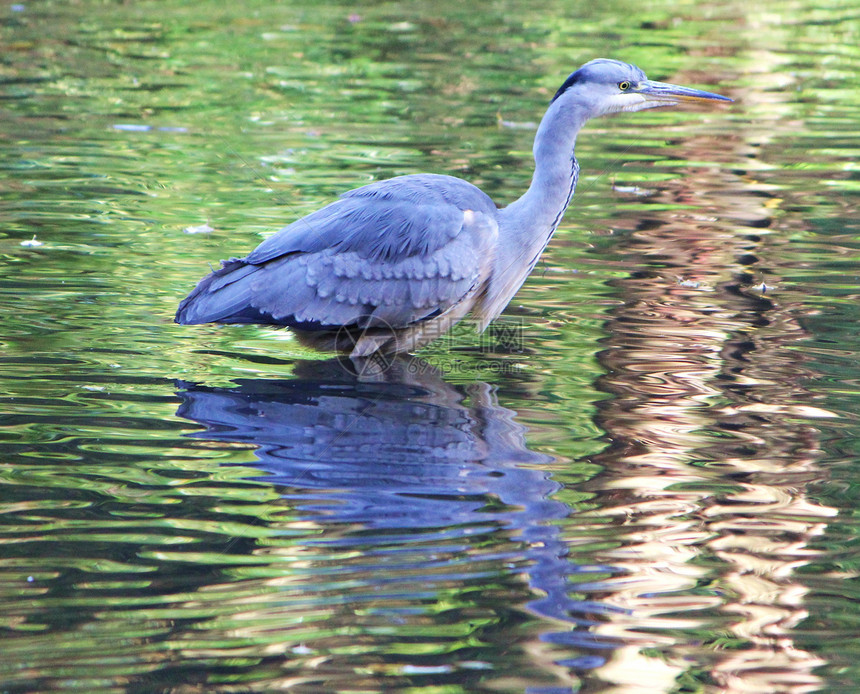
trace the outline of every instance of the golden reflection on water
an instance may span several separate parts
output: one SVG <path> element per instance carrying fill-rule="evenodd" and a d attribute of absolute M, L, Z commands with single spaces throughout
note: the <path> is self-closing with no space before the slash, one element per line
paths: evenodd
<path fill-rule="evenodd" d="M 809 545 L 837 512 L 807 497 L 808 487 L 826 478 L 819 464 L 818 432 L 808 419 L 833 416 L 817 407 L 803 387 L 802 353 L 796 345 L 807 337 L 797 319 L 799 310 L 790 300 L 754 289 L 750 267 L 757 263 L 758 229 L 728 229 L 701 214 L 641 220 L 623 252 L 638 264 L 656 269 L 617 283 L 624 303 L 614 312 L 601 362 L 609 370 L 601 386 L 615 396 L 604 402 L 599 422 L 614 443 L 595 459 L 605 470 L 585 486 L 594 494 L 595 510 L 583 516 L 572 543 L 611 542 L 612 546 L 595 552 L 596 559 L 624 570 L 604 582 L 606 593 L 592 598 L 621 609 L 608 614 L 594 632 L 621 645 L 595 674 L 607 685 L 600 692 L 674 692 L 680 676 L 696 661 L 721 692 L 810 692 L 823 685 L 815 671 L 824 661 L 792 644 L 792 629 L 808 615 L 803 603 L 807 590 L 796 573 L 818 554 Z M 733 217 L 761 223 L 770 213 L 759 197 L 740 195 L 732 201 Z M 662 195 L 675 203 L 708 186 L 698 178 L 716 175 L 705 169 Z M 713 160 L 715 144 L 707 143 L 684 154 L 692 159 Z"/>

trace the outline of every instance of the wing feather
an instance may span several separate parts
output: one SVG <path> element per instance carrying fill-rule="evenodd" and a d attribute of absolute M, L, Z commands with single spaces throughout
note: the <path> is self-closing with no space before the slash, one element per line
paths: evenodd
<path fill-rule="evenodd" d="M 384 322 L 397 329 L 442 313 L 468 297 L 486 277 L 498 231 L 495 206 L 485 194 L 467 182 L 447 176 L 417 175 L 391 179 L 352 190 L 337 201 L 293 223 L 266 239 L 244 259 L 232 259 L 202 280 L 178 308 L 177 321 L 183 323 L 221 322 L 232 323 L 252 322 L 289 325 L 310 330 L 324 330 L 351 324 L 362 328 L 370 322 Z"/>

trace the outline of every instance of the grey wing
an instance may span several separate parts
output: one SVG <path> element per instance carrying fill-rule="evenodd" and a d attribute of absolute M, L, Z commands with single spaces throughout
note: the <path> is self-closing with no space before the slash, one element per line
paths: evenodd
<path fill-rule="evenodd" d="M 475 292 L 487 276 L 498 231 L 495 206 L 485 194 L 467 182 L 448 176 L 413 175 L 383 181 L 351 191 L 335 202 L 295 222 L 270 237 L 245 258 L 226 261 L 222 268 L 208 275 L 180 305 L 176 319 L 179 323 L 265 323 L 294 326 L 309 330 L 325 330 L 347 325 L 360 327 L 387 326 L 400 328 L 441 314 Z"/>

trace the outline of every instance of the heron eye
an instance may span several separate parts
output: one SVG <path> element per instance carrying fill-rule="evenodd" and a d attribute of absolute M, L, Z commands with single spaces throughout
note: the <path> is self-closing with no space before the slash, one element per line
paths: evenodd
<path fill-rule="evenodd" d="M 623 81 L 618 84 L 618 88 L 622 91 L 626 91 L 630 88 L 631 84 L 629 81 Z"/>

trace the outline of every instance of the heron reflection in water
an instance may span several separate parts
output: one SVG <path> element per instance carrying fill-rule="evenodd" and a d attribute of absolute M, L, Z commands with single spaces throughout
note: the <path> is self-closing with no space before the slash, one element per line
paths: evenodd
<path fill-rule="evenodd" d="M 591 117 L 689 102 L 732 101 L 726 97 L 699 90 L 649 80 L 640 68 L 614 60 L 596 59 L 575 70 L 559 88 L 537 130 L 534 146 L 535 169 L 530 187 L 519 199 L 500 210 L 484 192 L 464 180 L 445 175 L 415 174 L 376 182 L 343 194 L 339 200 L 283 228 L 242 259 L 231 259 L 202 280 L 180 305 L 175 319 L 179 323 L 256 323 L 291 327 L 300 340 L 317 347 L 349 352 L 352 357 L 412 351 L 437 338 L 471 311 L 481 331 L 498 317 L 531 272 L 572 199 L 579 171 L 573 148 L 580 129 Z"/>
<path fill-rule="evenodd" d="M 408 633 L 414 619 L 427 634 L 434 634 L 434 615 L 442 620 L 439 627 L 449 637 L 452 614 L 438 615 L 434 600 L 457 593 L 465 624 L 481 632 L 476 641 L 506 640 L 498 669 L 518 678 L 509 638 L 510 614 L 526 608 L 543 620 L 541 642 L 521 644 L 528 660 L 540 649 L 547 679 L 556 671 L 600 665 L 610 647 L 588 629 L 606 607 L 570 597 L 572 573 L 596 585 L 613 570 L 604 566 L 580 566 L 570 559 L 558 522 L 572 512 L 567 505 L 553 497 L 560 488 L 547 469 L 553 458 L 526 447 L 524 427 L 516 422 L 514 412 L 499 405 L 494 388 L 481 382 L 458 387 L 447 383 L 427 364 L 420 368 L 398 356 L 379 382 L 348 373 L 338 360 L 296 363 L 295 377 L 288 380 L 239 379 L 229 388 L 188 385 L 179 392 L 182 402 L 177 415 L 204 424 L 206 429 L 189 435 L 199 439 L 255 445 L 253 467 L 266 473 L 257 479 L 275 487 L 283 499 L 284 513 L 265 512 L 273 537 L 285 536 L 284 554 L 300 556 L 309 569 L 291 585 L 297 594 L 325 605 L 327 584 L 351 586 L 338 596 L 337 605 L 363 605 L 372 598 L 376 615 L 390 609 Z M 395 626 L 385 632 L 364 631 L 371 619 L 359 609 L 337 609 L 338 628 L 349 634 L 361 633 L 366 652 L 385 651 L 387 640 L 401 638 Z M 331 645 L 325 629 L 307 645 L 323 651 Z M 267 540 L 254 551 L 262 559 L 276 552 Z M 490 646 L 482 657 L 495 658 Z"/>

